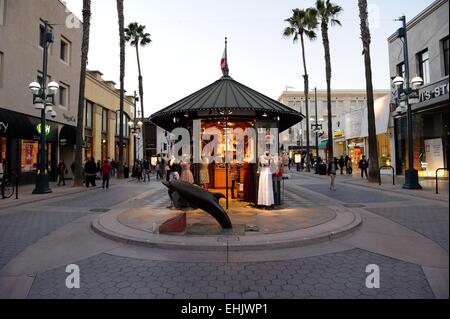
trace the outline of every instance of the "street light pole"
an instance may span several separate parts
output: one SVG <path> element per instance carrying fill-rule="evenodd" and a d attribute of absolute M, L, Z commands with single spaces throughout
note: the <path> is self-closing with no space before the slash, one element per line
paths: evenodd
<path fill-rule="evenodd" d="M 315 92 L 315 115 L 316 125 L 318 124 L 318 118 L 317 101 L 317 89 L 316 86 L 314 90 Z M 319 150 L 318 137 L 319 133 L 316 126 L 316 129 L 315 139 L 316 147 L 316 158 L 317 158 L 319 154 Z"/>
<path fill-rule="evenodd" d="M 137 140 L 136 136 L 137 135 L 133 134 L 134 140 L 134 162 L 132 163 L 136 163 L 137 149 L 137 144 L 136 146 Z M 137 94 L 135 90 L 134 93 L 134 121 L 136 121 L 136 116 L 137 98 Z"/>
<path fill-rule="evenodd" d="M 46 117 L 47 95 L 47 83 L 48 69 L 47 71 L 48 63 L 48 49 L 49 43 L 53 43 L 53 36 L 51 32 L 49 32 L 49 25 L 47 19 L 44 23 L 44 31 L 43 64 L 43 77 L 42 79 L 40 97 L 42 98 L 44 106 L 41 111 L 40 138 L 40 157 L 37 175 L 36 176 L 36 186 L 34 190 L 33 189 L 33 194 L 44 194 L 53 193 L 49 185 L 49 180 L 47 163 L 46 154 L 46 136 L 47 132 L 46 127 Z"/>
<path fill-rule="evenodd" d="M 413 130 L 413 123 L 411 105 L 409 101 L 409 96 L 412 92 L 410 85 L 409 78 L 410 77 L 409 72 L 408 45 L 407 39 L 406 18 L 407 17 L 403 16 L 398 19 L 402 22 L 402 28 L 398 30 L 398 35 L 403 38 L 404 66 L 405 64 L 405 79 L 404 79 L 406 86 L 404 92 L 406 96 L 407 116 L 407 128 L 408 150 L 408 168 L 405 173 L 405 182 L 403 186 L 404 189 L 422 189 L 418 181 L 418 171 L 414 167 L 414 153 Z"/>

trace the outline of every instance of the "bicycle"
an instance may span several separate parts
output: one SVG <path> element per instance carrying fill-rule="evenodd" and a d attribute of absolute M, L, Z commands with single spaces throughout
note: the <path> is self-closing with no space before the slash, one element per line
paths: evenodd
<path fill-rule="evenodd" d="M 2 199 L 9 198 L 13 196 L 14 192 L 14 186 L 10 179 L 10 175 L 9 174 L 5 174 L 1 177 L 0 178 L 0 189 L 2 197 Z"/>

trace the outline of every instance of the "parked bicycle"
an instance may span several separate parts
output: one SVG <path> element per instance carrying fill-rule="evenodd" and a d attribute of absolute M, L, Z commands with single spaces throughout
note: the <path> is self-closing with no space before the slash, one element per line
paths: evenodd
<path fill-rule="evenodd" d="M 9 198 L 13 196 L 15 187 L 11 179 L 11 174 L 3 174 L 0 178 L 0 188 L 2 199 Z"/>

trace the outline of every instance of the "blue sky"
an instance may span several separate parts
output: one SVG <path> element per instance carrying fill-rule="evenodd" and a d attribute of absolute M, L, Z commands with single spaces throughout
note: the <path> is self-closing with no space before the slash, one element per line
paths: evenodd
<path fill-rule="evenodd" d="M 145 112 L 146 116 L 176 101 L 216 80 L 221 76 L 220 63 L 224 46 L 224 36 L 228 37 L 228 52 L 230 75 L 236 80 L 276 100 L 287 85 L 303 91 L 302 67 L 299 43 L 294 45 L 291 40 L 283 38 L 284 19 L 290 17 L 292 8 L 306 8 L 313 5 L 315 1 L 273 0 L 229 0 L 225 1 L 203 0 L 125 0 L 125 24 L 136 21 L 145 25 L 152 36 L 153 43 L 142 51 L 141 56 L 144 81 Z M 343 25 L 330 28 L 330 39 L 332 66 L 332 89 L 365 89 L 364 68 L 360 36 L 357 0 L 334 0 L 345 10 L 339 18 Z M 373 82 L 376 89 L 389 89 L 389 65 L 387 39 L 401 25 L 393 19 L 405 14 L 408 21 L 431 4 L 432 0 L 380 0 L 368 2 L 371 16 Z M 106 80 L 118 81 L 119 68 L 118 27 L 115 0 L 96 0 L 92 2 L 93 10 L 89 63 L 88 68 L 102 71 Z M 317 41 L 306 43 L 308 72 L 310 77 L 310 87 L 325 88 L 325 69 L 322 41 L 319 30 Z M 130 95 L 137 88 L 137 69 L 134 49 L 127 48 L 126 88 Z M 67 0 L 67 5 L 77 16 L 81 17 L 82 0 Z"/>

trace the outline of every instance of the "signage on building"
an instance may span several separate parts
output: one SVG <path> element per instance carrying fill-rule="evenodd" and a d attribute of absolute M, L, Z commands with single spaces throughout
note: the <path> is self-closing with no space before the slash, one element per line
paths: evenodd
<path fill-rule="evenodd" d="M 0 133 L 6 133 L 8 129 L 9 123 L 1 122 L 0 123 Z"/>
<path fill-rule="evenodd" d="M 449 93 L 449 79 L 447 78 L 445 79 L 440 81 L 424 88 L 419 90 L 419 101 L 422 102 L 428 101 L 433 99 L 444 95 Z"/>
<path fill-rule="evenodd" d="M 345 130 L 340 129 L 336 129 L 333 134 L 334 138 L 343 137 L 345 136 L 344 131 Z"/>
<path fill-rule="evenodd" d="M 444 167 L 444 159 L 442 139 L 440 137 L 435 139 L 428 139 L 424 141 L 425 145 L 425 149 L 426 165 L 427 163 L 426 169 L 430 171 L 435 172 L 439 168 Z"/>
<path fill-rule="evenodd" d="M 65 121 L 70 122 L 74 122 L 75 124 L 76 120 L 74 116 L 69 116 L 64 113 L 63 112 L 63 117 Z"/>
<path fill-rule="evenodd" d="M 48 136 L 50 133 L 50 125 L 46 125 L 45 130 L 45 136 Z M 42 132 L 41 129 L 41 125 L 40 123 L 36 125 L 36 131 L 37 131 L 40 136 Z"/>

